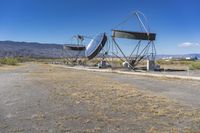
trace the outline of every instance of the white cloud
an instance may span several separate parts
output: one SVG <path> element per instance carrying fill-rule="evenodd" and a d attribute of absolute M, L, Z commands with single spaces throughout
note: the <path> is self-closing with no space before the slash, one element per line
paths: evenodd
<path fill-rule="evenodd" d="M 200 47 L 200 43 L 195 43 L 189 42 L 185 42 L 179 45 L 178 46 L 183 48 L 194 47 Z"/>

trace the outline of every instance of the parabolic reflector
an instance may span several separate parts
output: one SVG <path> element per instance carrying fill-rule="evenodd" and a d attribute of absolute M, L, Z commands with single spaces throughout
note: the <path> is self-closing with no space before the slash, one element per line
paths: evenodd
<path fill-rule="evenodd" d="M 85 46 L 81 45 L 73 44 L 66 44 L 62 47 L 64 47 L 64 49 L 68 50 L 81 51 L 86 49 Z"/>
<path fill-rule="evenodd" d="M 111 31 L 113 32 L 113 35 L 112 36 L 116 38 L 125 38 L 130 39 L 143 40 L 147 40 L 154 41 L 156 37 L 156 34 L 154 33 L 148 33 L 148 34 L 144 32 L 136 32 L 130 31 L 116 30 Z"/>
<path fill-rule="evenodd" d="M 107 35 L 106 37 L 105 33 L 101 33 L 103 34 L 99 34 L 93 39 L 92 39 L 86 48 L 85 54 L 86 56 L 89 60 L 95 57 L 102 49 L 106 43 L 107 41 Z"/>

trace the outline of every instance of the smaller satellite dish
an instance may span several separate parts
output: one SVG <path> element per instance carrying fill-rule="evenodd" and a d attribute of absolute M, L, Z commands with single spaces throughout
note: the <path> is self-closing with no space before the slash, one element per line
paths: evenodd
<path fill-rule="evenodd" d="M 89 60 L 95 57 L 102 49 L 105 45 L 107 41 L 107 35 L 106 37 L 105 33 L 101 33 L 103 34 L 99 34 L 93 39 L 92 39 L 86 48 L 85 54 L 86 56 Z"/>
<path fill-rule="evenodd" d="M 67 50 L 81 51 L 85 50 L 85 46 L 81 45 L 73 44 L 66 44 L 62 47 Z"/>

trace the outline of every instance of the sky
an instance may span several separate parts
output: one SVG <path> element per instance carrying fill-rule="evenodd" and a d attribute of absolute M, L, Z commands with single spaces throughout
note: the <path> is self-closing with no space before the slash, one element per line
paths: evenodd
<path fill-rule="evenodd" d="M 104 32 L 111 36 L 111 29 L 128 17 L 133 11 L 140 11 L 146 15 L 148 25 L 150 26 L 151 32 L 155 32 L 157 35 L 155 43 L 158 54 L 177 54 L 200 53 L 200 0 L 0 0 L 0 40 L 26 41 L 30 42 L 53 43 L 65 44 L 69 42 L 73 35 L 80 34 L 91 36 Z M 136 31 L 137 24 L 134 18 L 122 26 L 125 30 Z M 134 46 L 134 44 L 125 44 L 121 47 L 128 50 Z"/>

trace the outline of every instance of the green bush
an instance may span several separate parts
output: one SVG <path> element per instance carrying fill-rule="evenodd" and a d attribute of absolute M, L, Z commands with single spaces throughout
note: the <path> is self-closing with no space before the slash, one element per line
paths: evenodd
<path fill-rule="evenodd" d="M 17 65 L 18 61 L 19 63 L 18 59 L 14 58 L 3 58 L 1 59 L 0 60 L 0 64 L 11 65 Z"/>
<path fill-rule="evenodd" d="M 200 62 L 199 61 L 197 62 L 192 62 L 189 66 L 190 69 L 193 70 L 200 69 Z"/>

